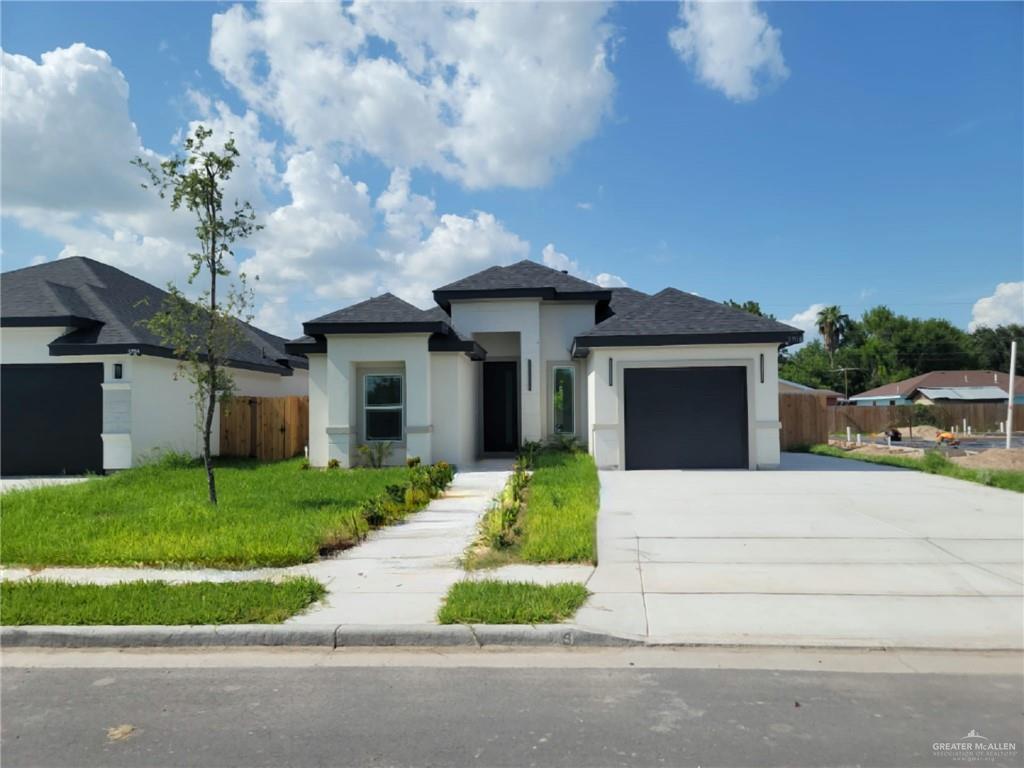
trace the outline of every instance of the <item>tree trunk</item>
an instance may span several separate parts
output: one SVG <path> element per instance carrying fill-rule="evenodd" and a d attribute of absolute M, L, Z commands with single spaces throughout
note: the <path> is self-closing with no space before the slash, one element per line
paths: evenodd
<path fill-rule="evenodd" d="M 212 505 L 217 505 L 217 497 L 211 450 L 211 438 L 212 426 L 216 402 L 216 391 L 212 384 L 212 377 L 206 408 L 203 437 L 204 446 L 203 457 L 207 476 L 209 501 Z M 210 377 L 215 376 L 215 365 L 211 364 L 209 372 Z"/>

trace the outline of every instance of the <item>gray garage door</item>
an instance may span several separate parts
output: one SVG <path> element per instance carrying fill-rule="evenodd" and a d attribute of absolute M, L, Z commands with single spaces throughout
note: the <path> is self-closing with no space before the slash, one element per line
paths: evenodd
<path fill-rule="evenodd" d="M 748 468 L 746 373 L 743 367 L 686 367 L 682 368 L 646 368 L 626 369 L 624 377 L 625 469 Z"/>
<path fill-rule="evenodd" d="M 0 369 L 0 434 L 0 475 L 50 475 L 73 474 L 102 471 L 102 398 L 103 364 L 47 364 L 3 365 Z"/>

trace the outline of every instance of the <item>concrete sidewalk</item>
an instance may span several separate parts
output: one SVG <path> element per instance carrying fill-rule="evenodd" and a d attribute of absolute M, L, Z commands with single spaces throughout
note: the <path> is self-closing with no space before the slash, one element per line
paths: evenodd
<path fill-rule="evenodd" d="M 151 568 L 84 568 L 4 569 L 4 579 L 44 578 L 79 583 L 112 584 L 125 581 L 154 580 L 176 583 L 207 581 L 224 582 L 279 578 L 306 574 L 326 584 L 327 597 L 305 613 L 289 619 L 288 624 L 326 626 L 349 625 L 391 626 L 428 624 L 434 621 L 442 600 L 450 586 L 466 576 L 456 562 L 476 536 L 479 520 L 508 478 L 508 462 L 486 462 L 457 473 L 450 487 L 424 510 L 409 516 L 404 522 L 374 531 L 367 541 L 336 556 L 311 563 L 284 568 L 265 568 L 239 571 L 211 569 L 180 570 Z"/>
<path fill-rule="evenodd" d="M 587 586 L 595 594 L 575 618 L 580 627 L 661 643 L 997 649 L 1024 648 L 1024 541 L 1024 496 L 933 475 L 811 455 L 785 455 L 783 470 L 775 472 L 601 472 L 601 509 L 598 528 L 599 565 Z"/>

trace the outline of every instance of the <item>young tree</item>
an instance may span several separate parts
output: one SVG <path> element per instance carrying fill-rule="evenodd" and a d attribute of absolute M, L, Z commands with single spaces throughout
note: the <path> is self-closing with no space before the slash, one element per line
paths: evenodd
<path fill-rule="evenodd" d="M 241 341 L 243 332 L 240 320 L 250 305 L 251 297 L 245 286 L 245 275 L 239 274 L 237 287 L 218 293 L 218 279 L 231 275 L 226 263 L 233 255 L 232 244 L 259 229 L 251 203 L 236 201 L 224 211 L 224 187 L 236 166 L 239 153 L 231 137 L 218 152 L 206 146 L 213 131 L 200 125 L 184 142 L 184 156 L 175 155 L 155 167 L 139 156 L 131 163 L 146 171 L 161 198 L 169 197 L 172 211 L 185 207 L 197 220 L 195 231 L 200 250 L 189 254 L 193 266 L 187 282 L 192 285 L 204 272 L 208 282 L 196 300 L 191 300 L 172 284 L 168 286 L 168 296 L 162 308 L 145 325 L 173 349 L 179 361 L 179 372 L 193 383 L 203 441 L 203 459 L 207 476 L 209 500 L 215 506 L 217 497 L 211 450 L 211 433 L 217 401 L 229 398 L 233 389 L 232 377 L 226 366 L 231 353 Z"/>
<path fill-rule="evenodd" d="M 760 306 L 759 302 L 752 300 L 748 300 L 741 303 L 735 301 L 731 299 L 727 299 L 724 303 L 725 305 L 748 312 L 757 316 L 764 317 L 771 319 L 776 319 L 774 315 L 764 312 Z"/>
<path fill-rule="evenodd" d="M 822 308 L 817 314 L 817 324 L 818 330 L 822 337 L 824 347 L 829 357 L 829 364 L 833 367 L 835 351 L 839 348 L 850 325 L 850 318 L 842 312 L 839 306 L 833 305 Z"/>

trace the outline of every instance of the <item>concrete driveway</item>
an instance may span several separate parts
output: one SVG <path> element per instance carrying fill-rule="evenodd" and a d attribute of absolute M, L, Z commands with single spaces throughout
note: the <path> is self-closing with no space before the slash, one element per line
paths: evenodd
<path fill-rule="evenodd" d="M 780 472 L 698 471 L 601 472 L 601 508 L 598 526 L 599 566 L 587 585 L 595 595 L 576 616 L 579 625 L 660 642 L 736 644 L 1000 648 L 1023 648 L 1024 497 L 1014 493 L 921 473 L 814 455 L 787 454 Z"/>

